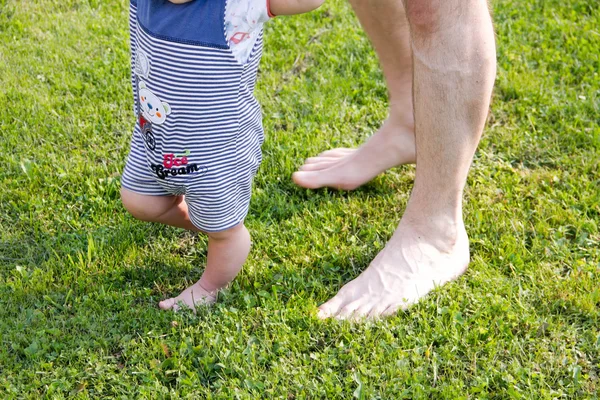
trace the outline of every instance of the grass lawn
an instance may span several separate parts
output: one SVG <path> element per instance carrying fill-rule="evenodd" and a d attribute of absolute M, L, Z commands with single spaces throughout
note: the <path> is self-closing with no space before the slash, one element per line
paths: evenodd
<path fill-rule="evenodd" d="M 357 399 L 442 398 L 597 398 L 600 387 L 600 16 L 597 0 L 498 0 L 493 3 L 498 47 L 498 73 L 490 120 L 470 173 L 464 212 L 473 257 L 467 275 L 436 291 L 412 309 L 385 320 L 360 324 L 318 320 L 314 309 L 367 266 L 392 233 L 405 208 L 414 177 L 414 166 L 393 169 L 355 192 L 309 191 L 294 186 L 289 177 L 305 158 L 331 147 L 358 145 L 386 118 L 386 90 L 374 52 L 345 0 L 331 0 L 315 14 L 274 20 L 268 27 L 257 95 L 263 106 L 266 140 L 247 224 L 255 242 L 246 267 L 212 310 L 177 314 L 159 311 L 156 302 L 181 290 L 200 276 L 205 262 L 207 240 L 177 229 L 137 221 L 127 214 L 119 202 L 119 182 L 134 122 L 130 83 L 126 0 L 0 0 L 0 399 L 122 398 Z"/>

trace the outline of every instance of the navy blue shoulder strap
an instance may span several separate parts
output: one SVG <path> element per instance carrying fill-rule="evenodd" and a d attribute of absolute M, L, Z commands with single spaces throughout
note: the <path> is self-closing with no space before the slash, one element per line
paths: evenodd
<path fill-rule="evenodd" d="M 137 2 L 137 14 L 140 25 L 150 34 L 156 37 L 177 42 L 195 44 L 219 48 L 228 48 L 224 35 L 224 28 L 225 0 L 193 0 L 187 3 L 178 5 L 172 3 L 167 0 L 131 0 Z"/>

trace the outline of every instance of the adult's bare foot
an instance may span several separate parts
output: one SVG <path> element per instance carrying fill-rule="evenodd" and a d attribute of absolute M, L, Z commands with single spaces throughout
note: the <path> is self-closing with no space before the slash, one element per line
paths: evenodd
<path fill-rule="evenodd" d="M 295 174 L 291 177 L 297 185 L 311 189 L 323 187 L 330 187 L 343 190 L 352 190 L 366 183 L 388 169 L 396 166 L 415 162 L 416 158 L 414 130 L 412 123 L 408 126 L 395 122 L 389 118 L 383 125 L 370 139 L 357 149 L 341 148 L 325 151 L 316 157 L 308 158 Z"/>
<path fill-rule="evenodd" d="M 189 308 L 195 312 L 196 307 L 200 305 L 210 305 L 216 302 L 216 292 L 211 292 L 205 289 L 200 284 L 200 280 L 186 289 L 177 297 L 167 299 L 159 302 L 159 308 L 166 310 L 172 309 L 174 311 L 178 311 L 183 306 Z"/>
<path fill-rule="evenodd" d="M 319 307 L 319 318 L 354 319 L 373 318 L 395 314 L 399 309 L 405 309 L 417 302 L 433 289 L 459 277 L 466 270 L 469 260 L 469 246 L 467 234 L 463 224 L 442 224 L 432 228 L 409 222 L 409 218 L 404 218 L 390 240 L 365 271 L 355 279 L 344 286 L 337 295 Z"/>

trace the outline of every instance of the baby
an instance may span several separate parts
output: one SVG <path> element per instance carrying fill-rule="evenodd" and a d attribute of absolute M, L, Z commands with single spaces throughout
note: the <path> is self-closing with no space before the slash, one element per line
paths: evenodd
<path fill-rule="evenodd" d="M 177 310 L 182 304 L 193 309 L 198 305 L 214 303 L 217 293 L 236 277 L 249 254 L 250 236 L 244 224 L 250 202 L 252 181 L 261 161 L 261 146 L 264 140 L 260 107 L 253 95 L 262 48 L 263 23 L 275 15 L 290 15 L 308 12 L 319 7 L 324 0 L 170 0 L 130 0 L 130 24 L 133 84 L 137 119 L 130 151 L 122 177 L 121 197 L 125 208 L 138 219 L 162 223 L 208 234 L 208 252 L 206 268 L 199 280 L 176 297 L 159 302 L 160 308 Z"/>

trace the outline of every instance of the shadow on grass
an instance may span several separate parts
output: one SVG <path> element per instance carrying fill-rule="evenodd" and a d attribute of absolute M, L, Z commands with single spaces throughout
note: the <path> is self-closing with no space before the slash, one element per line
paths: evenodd
<path fill-rule="evenodd" d="M 600 315 L 598 311 L 600 308 L 600 302 L 595 305 L 595 310 L 590 310 L 589 307 L 583 307 L 575 301 L 560 298 L 555 293 L 536 300 L 533 304 L 540 315 L 547 315 L 555 318 L 558 317 L 563 321 L 587 328 L 594 328 L 598 326 L 600 319 Z"/>
<path fill-rule="evenodd" d="M 131 334 L 158 324 L 161 328 L 168 317 L 161 316 L 156 323 L 150 322 L 160 314 L 156 306 L 159 300 L 176 294 L 200 276 L 204 268 L 206 257 L 206 242 L 190 234 L 157 224 L 144 223 L 127 217 L 114 226 L 98 226 L 93 229 L 50 233 L 42 231 L 34 226 L 22 226 L 20 230 L 27 239 L 0 243 L 0 272 L 9 283 L 1 291 L 12 303 L 12 307 L 0 299 L 6 317 L 13 320 L 10 324 L 16 330 L 23 312 L 40 313 L 51 320 L 69 321 L 68 325 L 85 333 L 89 327 L 104 323 L 106 329 Z M 302 265 L 291 265 L 284 260 L 236 281 L 223 299 L 224 305 L 244 309 L 252 308 L 265 293 L 273 293 L 273 287 L 278 291 L 272 307 L 284 309 L 293 297 L 328 299 L 346 282 L 354 278 L 367 266 L 374 254 L 363 254 L 358 250 L 360 254 L 350 254 L 342 258 L 331 255 L 309 257 Z M 326 207 L 332 202 L 352 196 L 365 198 L 393 192 L 393 187 L 380 184 L 378 180 L 352 193 L 333 191 L 326 189 L 310 192 L 290 183 L 267 186 L 251 205 L 257 219 L 266 211 L 274 221 L 282 221 L 304 207 Z M 187 242 L 181 246 L 169 245 L 173 243 Z M 131 321 L 134 310 L 139 317 Z M 97 322 L 89 322 L 90 318 L 96 318 Z"/>
<path fill-rule="evenodd" d="M 126 292 L 140 294 L 133 304 L 147 304 L 149 296 L 154 300 L 175 294 L 173 290 L 182 290 L 197 279 L 203 272 L 206 260 L 206 242 L 193 234 L 154 224 L 128 220 L 117 227 L 101 226 L 92 231 L 74 231 L 54 235 L 38 232 L 33 237 L 23 241 L 4 242 L 0 244 L 0 260 L 6 280 L 12 275 L 20 282 L 10 287 L 11 296 L 26 305 L 40 305 L 40 299 L 47 297 L 57 304 L 62 304 L 66 298 L 108 291 L 122 294 Z M 313 286 L 340 285 L 340 279 L 351 278 L 357 268 L 350 258 L 341 260 L 332 255 L 313 260 L 312 264 L 291 268 L 278 263 L 253 275 L 251 283 L 247 278 L 243 285 L 238 287 L 240 296 L 253 294 L 275 285 L 285 288 L 280 293 L 284 302 L 295 293 L 312 291 Z M 235 302 L 238 297 L 232 291 L 229 300 Z M 20 271 L 15 275 L 17 265 Z"/>
<path fill-rule="evenodd" d="M 30 265 L 39 265 L 48 260 L 51 255 L 52 247 L 42 244 L 31 238 L 24 239 L 15 239 L 8 241 L 4 241 L 0 242 L 0 266 L 4 269 L 9 269 L 17 266 Z"/>
<path fill-rule="evenodd" d="M 383 176 L 379 176 L 368 183 L 353 191 L 346 191 L 329 188 L 324 188 L 313 190 L 302 188 L 294 184 L 291 180 L 262 186 L 258 185 L 250 204 L 249 216 L 256 219 L 266 219 L 276 222 L 280 222 L 289 219 L 307 207 L 319 209 L 331 208 L 331 202 L 339 202 L 346 199 L 354 199 L 358 201 L 365 201 L 370 198 L 378 196 L 388 196 L 396 193 L 397 189 Z"/>

